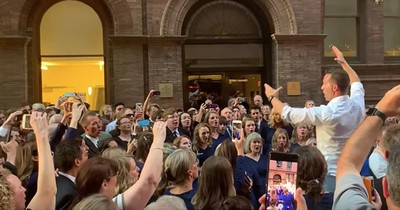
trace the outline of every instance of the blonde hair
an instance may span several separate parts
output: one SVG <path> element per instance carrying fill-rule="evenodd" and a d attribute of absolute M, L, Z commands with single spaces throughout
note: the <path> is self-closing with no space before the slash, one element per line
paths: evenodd
<path fill-rule="evenodd" d="M 74 206 L 72 210 L 105 210 L 116 209 L 116 206 L 113 201 L 104 195 L 99 193 L 100 194 L 94 194 L 87 197 L 82 200 Z"/>
<path fill-rule="evenodd" d="M 278 141 L 278 137 L 280 134 L 284 134 L 285 135 L 287 140 L 286 141 L 286 145 L 285 143 L 284 148 L 285 152 L 289 152 L 290 150 L 290 146 L 288 134 L 286 130 L 281 128 L 277 128 L 272 138 L 272 148 L 275 152 L 276 151 L 278 144 L 277 139 Z"/>
<path fill-rule="evenodd" d="M 165 161 L 164 166 L 164 172 L 166 176 L 168 181 L 172 182 L 173 184 L 178 185 L 185 183 L 188 180 L 189 176 L 187 172 L 197 160 L 197 158 L 196 154 L 188 149 L 177 149 L 168 156 Z"/>
<path fill-rule="evenodd" d="M 0 210 L 6 210 L 13 209 L 15 208 L 15 204 L 13 198 L 14 193 L 12 189 L 12 187 L 8 181 L 7 178 L 7 177 L 12 174 L 7 170 L 5 169 L 0 169 Z"/>
<path fill-rule="evenodd" d="M 294 128 L 292 133 L 292 137 L 291 141 L 294 143 L 298 143 L 299 145 L 303 146 L 305 145 L 307 140 L 310 138 L 311 138 L 311 133 L 308 129 L 307 125 L 302 123 L 297 123 L 299 124 L 296 124 Z M 307 135 L 306 135 L 304 139 L 300 139 L 297 133 L 297 129 L 302 126 L 306 128 Z"/>
<path fill-rule="evenodd" d="M 34 163 L 32 157 L 33 157 L 32 152 L 32 151 L 37 149 L 35 141 L 27 141 L 17 148 L 15 163 L 15 166 L 17 166 L 17 176 L 23 183 L 28 179 L 32 172 L 34 168 Z"/>
<path fill-rule="evenodd" d="M 273 128 L 278 129 L 276 128 L 280 128 L 284 126 L 284 122 L 281 116 L 281 114 L 280 114 L 273 109 L 275 108 L 272 108 L 272 109 L 269 116 L 268 121 L 268 125 Z"/>
<path fill-rule="evenodd" d="M 130 159 L 133 159 L 133 156 L 128 154 L 123 150 L 119 148 L 107 148 L 107 149 L 103 151 L 102 156 L 103 157 L 115 160 L 118 165 L 117 183 L 116 186 L 115 190 L 116 194 L 121 194 L 134 184 L 135 180 L 133 178 L 130 174 Z"/>

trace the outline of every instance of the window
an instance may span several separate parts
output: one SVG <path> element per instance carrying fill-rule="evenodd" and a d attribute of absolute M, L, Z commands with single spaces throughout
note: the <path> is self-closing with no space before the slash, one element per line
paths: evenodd
<path fill-rule="evenodd" d="M 325 3 L 324 31 L 324 33 L 328 35 L 325 39 L 324 48 L 324 55 L 327 57 L 333 57 L 334 55 L 331 50 L 332 45 L 336 46 L 343 52 L 344 56 L 349 57 L 357 57 L 357 45 L 358 23 L 357 0 L 326 0 Z"/>
<path fill-rule="evenodd" d="M 400 1 L 398 0 L 385 0 L 384 3 L 384 55 L 387 56 L 400 56 Z"/>

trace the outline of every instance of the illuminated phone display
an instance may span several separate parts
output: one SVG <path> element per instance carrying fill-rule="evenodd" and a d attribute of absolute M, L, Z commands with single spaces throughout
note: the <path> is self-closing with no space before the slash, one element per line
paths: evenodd
<path fill-rule="evenodd" d="M 287 153 L 271 152 L 269 162 L 268 176 L 266 182 L 266 193 L 267 197 L 266 202 L 267 209 L 290 209 L 290 210 L 294 209 L 296 185 L 297 171 L 298 158 L 298 154 L 291 153 Z"/>

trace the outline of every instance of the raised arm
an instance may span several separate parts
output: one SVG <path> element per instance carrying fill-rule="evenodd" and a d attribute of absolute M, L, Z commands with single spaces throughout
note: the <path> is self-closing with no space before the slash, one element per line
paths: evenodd
<path fill-rule="evenodd" d="M 344 149 L 338 161 L 337 168 L 337 181 L 343 176 L 347 174 L 354 174 L 358 175 L 367 156 L 371 147 L 375 141 L 381 127 L 384 123 L 380 117 L 376 116 L 368 116 L 364 121 L 355 131 L 350 137 L 344 148 Z M 378 103 L 376 107 L 378 110 L 388 117 L 398 115 L 400 112 L 400 85 L 388 91 L 382 99 Z"/>
<path fill-rule="evenodd" d="M 282 114 L 283 113 L 284 103 L 282 102 L 278 99 L 279 91 L 283 89 L 282 86 L 276 89 L 272 88 L 271 86 L 265 83 L 264 86 L 265 90 L 265 94 L 268 100 L 272 105 L 274 109 L 274 111 L 280 113 L 278 114 Z"/>
<path fill-rule="evenodd" d="M 334 46 L 332 46 L 332 50 L 334 53 L 336 57 L 336 58 L 333 59 L 339 64 L 340 64 L 343 69 L 348 75 L 350 79 L 350 84 L 352 84 L 354 82 L 360 82 L 360 80 L 357 74 L 350 66 L 345 59 L 342 52 L 336 47 Z"/>
<path fill-rule="evenodd" d="M 155 122 L 153 126 L 153 142 L 151 146 L 150 150 L 140 177 L 136 183 L 123 193 L 124 201 L 125 201 L 124 208 L 126 210 L 140 210 L 144 208 L 155 191 L 159 183 L 161 178 L 161 174 L 163 167 L 163 145 L 166 138 L 166 122 Z"/>
<path fill-rule="evenodd" d="M 147 114 L 147 112 L 148 106 L 150 102 L 152 97 L 153 97 L 153 92 L 156 90 L 150 90 L 150 91 L 143 104 L 143 108 L 142 112 L 145 114 Z M 149 117 L 151 117 L 150 115 Z"/>
<path fill-rule="evenodd" d="M 55 196 L 57 191 L 54 170 L 53 160 L 48 139 L 48 129 L 47 114 L 45 113 L 33 111 L 31 116 L 30 123 L 33 128 L 36 137 L 36 141 L 39 160 L 38 163 L 38 169 L 39 167 L 38 176 L 37 191 L 35 195 L 31 201 L 28 205 L 28 209 L 49 209 L 47 210 L 55 209 Z"/>

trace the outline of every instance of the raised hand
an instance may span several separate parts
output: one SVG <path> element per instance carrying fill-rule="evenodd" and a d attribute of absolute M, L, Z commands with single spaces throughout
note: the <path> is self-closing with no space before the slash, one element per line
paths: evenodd
<path fill-rule="evenodd" d="M 240 137 L 239 138 L 235 138 L 234 141 L 234 142 L 237 152 L 238 155 L 244 155 L 244 146 L 245 140 L 243 128 L 240 129 L 240 135 L 239 133 Z"/>
<path fill-rule="evenodd" d="M 163 121 L 158 121 L 154 123 L 153 128 L 153 142 L 163 143 L 161 144 L 163 144 L 166 138 L 166 127 L 167 123 Z"/>
<path fill-rule="evenodd" d="M 265 92 L 266 97 L 278 97 L 279 93 L 283 88 L 281 85 L 279 88 L 275 89 L 271 87 L 271 86 L 266 83 L 264 84 Z"/>
<path fill-rule="evenodd" d="M 386 92 L 384 96 L 381 100 L 380 100 L 376 106 L 376 108 L 386 115 L 386 117 L 390 117 L 395 116 L 400 114 L 400 85 L 399 85 Z"/>
<path fill-rule="evenodd" d="M 42 135 L 42 137 L 48 137 L 48 128 L 47 113 L 43 112 L 33 111 L 31 115 L 30 121 L 30 125 L 31 125 L 34 131 L 35 135 Z M 39 139 L 38 137 L 37 139 Z"/>
<path fill-rule="evenodd" d="M 336 57 L 334 59 L 338 64 L 343 65 L 341 64 L 345 64 L 347 63 L 344 57 L 342 52 L 335 46 L 332 46 L 332 50 Z"/>

